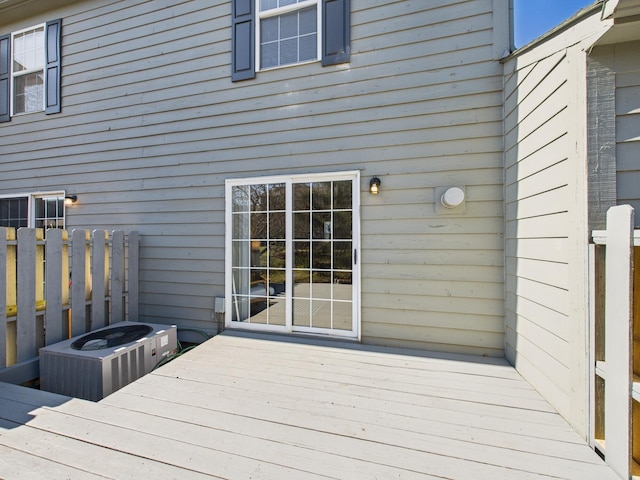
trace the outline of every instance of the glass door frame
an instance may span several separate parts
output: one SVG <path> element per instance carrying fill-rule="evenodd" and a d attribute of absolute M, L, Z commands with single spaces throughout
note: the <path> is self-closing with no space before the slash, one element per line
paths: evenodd
<path fill-rule="evenodd" d="M 225 328 L 232 328 L 283 333 L 296 333 L 356 339 L 359 341 L 361 337 L 361 310 L 360 235 L 360 171 L 329 172 L 328 172 L 329 173 L 254 177 L 227 179 L 225 185 Z M 352 330 L 344 330 L 329 328 L 302 327 L 294 325 L 293 318 L 293 210 L 293 185 L 300 183 L 312 183 L 351 180 L 352 224 Z M 286 281 L 285 298 L 286 312 L 284 325 L 274 325 L 237 321 L 233 321 L 234 296 L 233 285 L 233 187 L 265 184 L 286 184 Z"/>

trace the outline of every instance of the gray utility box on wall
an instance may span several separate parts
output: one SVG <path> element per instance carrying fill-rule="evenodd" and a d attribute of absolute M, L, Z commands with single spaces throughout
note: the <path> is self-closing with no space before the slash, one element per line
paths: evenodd
<path fill-rule="evenodd" d="M 177 350 L 177 327 L 173 325 L 166 325 L 130 322 L 122 322 L 52 345 L 40 348 L 40 388 L 46 391 L 96 401 L 101 399 L 148 373 L 163 359 Z"/>

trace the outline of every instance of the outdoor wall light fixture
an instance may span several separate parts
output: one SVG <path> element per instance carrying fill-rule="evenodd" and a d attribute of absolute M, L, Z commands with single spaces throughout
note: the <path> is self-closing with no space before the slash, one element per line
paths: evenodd
<path fill-rule="evenodd" d="M 370 194 L 375 195 L 379 194 L 379 190 L 381 183 L 380 178 L 374 177 L 370 180 Z"/>
<path fill-rule="evenodd" d="M 77 201 L 77 196 L 75 195 L 66 195 L 65 198 L 64 202 L 67 206 L 75 204 Z"/>

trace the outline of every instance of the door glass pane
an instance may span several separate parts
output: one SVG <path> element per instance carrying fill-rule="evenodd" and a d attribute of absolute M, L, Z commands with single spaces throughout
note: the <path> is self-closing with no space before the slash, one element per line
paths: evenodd
<path fill-rule="evenodd" d="M 284 210 L 285 188 L 283 184 L 256 184 L 248 186 L 232 187 L 232 270 L 232 321 L 270 325 L 285 325 L 286 317 L 285 287 L 286 269 L 286 216 Z"/>
<path fill-rule="evenodd" d="M 333 184 L 334 191 L 333 204 L 333 209 L 346 209 L 350 210 L 352 207 L 352 181 L 338 181 Z"/>
<path fill-rule="evenodd" d="M 352 270 L 353 266 L 352 241 L 352 194 L 351 181 L 334 182 L 328 181 L 308 184 L 294 185 L 294 191 L 300 192 L 293 197 L 294 221 L 294 281 L 293 300 L 295 306 L 293 312 L 293 325 L 303 328 L 353 330 L 352 313 L 353 299 Z M 305 270 L 310 267 L 311 271 Z"/>
<path fill-rule="evenodd" d="M 293 233 L 294 239 L 310 239 L 310 214 L 307 212 L 301 212 L 299 213 L 293 213 Z"/>
<path fill-rule="evenodd" d="M 312 210 L 331 210 L 331 182 L 322 182 L 318 183 L 312 183 Z"/>

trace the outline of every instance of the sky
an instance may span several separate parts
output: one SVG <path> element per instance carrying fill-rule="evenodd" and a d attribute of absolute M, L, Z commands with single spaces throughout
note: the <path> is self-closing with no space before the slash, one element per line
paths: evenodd
<path fill-rule="evenodd" d="M 534 39 L 561 23 L 582 8 L 593 3 L 596 0 L 514 0 L 514 11 L 515 23 L 514 28 L 515 46 L 519 47 Z"/>

